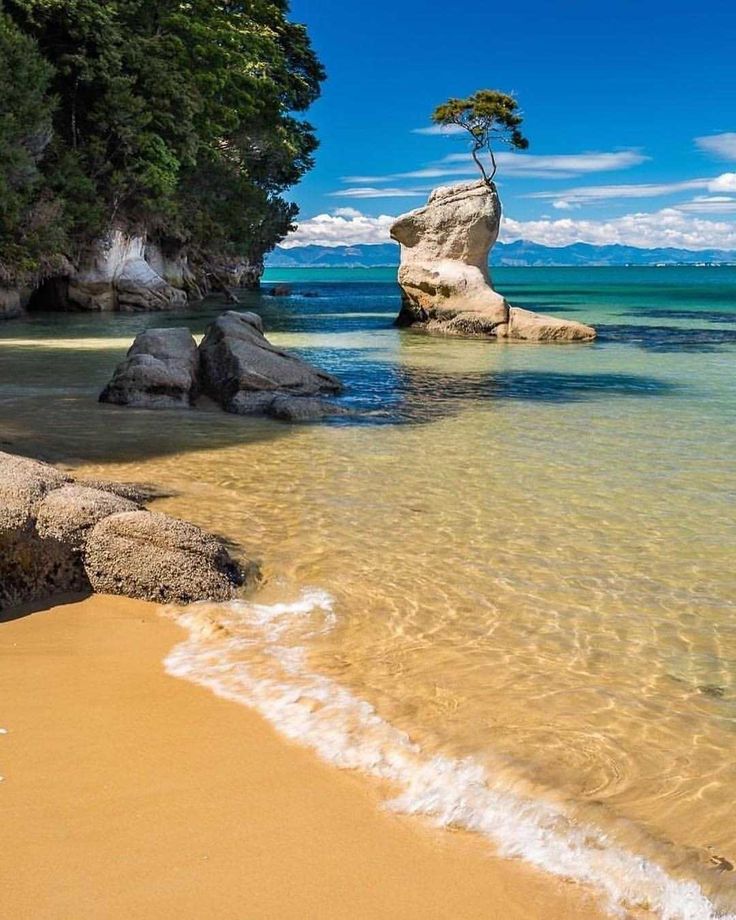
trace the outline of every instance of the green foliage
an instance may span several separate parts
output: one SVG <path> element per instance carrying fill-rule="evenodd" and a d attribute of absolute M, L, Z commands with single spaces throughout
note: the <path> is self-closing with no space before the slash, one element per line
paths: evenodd
<path fill-rule="evenodd" d="M 471 153 L 482 174 L 484 181 L 490 183 L 494 178 L 497 168 L 493 147 L 494 143 L 502 143 L 514 149 L 528 149 L 529 143 L 520 130 L 523 120 L 518 111 L 518 104 L 514 97 L 496 90 L 479 90 L 465 99 L 452 98 L 435 109 L 432 115 L 432 121 L 436 124 L 444 126 L 458 126 L 468 132 L 472 142 Z M 482 149 L 487 149 L 491 158 L 492 170 L 490 177 L 486 172 L 484 165 L 477 155 Z"/>
<path fill-rule="evenodd" d="M 42 250 L 56 242 L 49 226 L 49 218 L 57 217 L 53 200 L 44 190 L 38 165 L 50 137 L 53 102 L 47 92 L 52 72 L 32 38 L 21 33 L 9 18 L 0 11 L 0 270 L 4 275 L 8 264 L 19 263 L 23 270 L 33 269 Z"/>
<path fill-rule="evenodd" d="M 311 167 L 317 143 L 312 126 L 297 116 L 317 98 L 324 73 L 303 26 L 289 22 L 287 0 L 5 0 L 0 39 L 0 192 L 12 209 L 2 228 L 23 248 L 18 232 L 20 212 L 46 198 L 59 210 L 54 225 L 66 235 L 69 255 L 117 222 L 164 233 L 204 253 L 210 247 L 258 258 L 289 231 L 295 212 L 280 196 Z M 29 138 L 44 136 L 44 150 L 31 151 Z M 5 88 L 13 79 L 16 95 Z"/>

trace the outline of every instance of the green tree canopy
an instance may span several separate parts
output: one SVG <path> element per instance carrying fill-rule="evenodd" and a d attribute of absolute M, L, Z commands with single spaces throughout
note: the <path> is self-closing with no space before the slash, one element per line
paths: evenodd
<path fill-rule="evenodd" d="M 0 66 L 0 131 L 5 131 L 6 109 L 16 123 L 35 110 L 38 123 L 48 125 L 45 150 L 35 163 L 36 179 L 24 186 L 56 200 L 60 213 L 58 225 L 66 228 L 69 254 L 117 222 L 168 235 L 203 253 L 209 249 L 259 257 L 289 231 L 296 211 L 280 196 L 310 168 L 317 142 L 311 125 L 298 116 L 317 98 L 324 72 L 312 49 L 305 28 L 288 20 L 288 0 L 4 0 L 4 33 L 12 35 L 31 72 L 14 98 L 3 92 L 8 75 L 20 86 L 15 65 L 3 45 Z M 4 144 L 22 161 L 24 140 L 17 134 Z"/>
<path fill-rule="evenodd" d="M 493 148 L 494 144 L 500 143 L 515 149 L 528 149 L 529 143 L 520 130 L 523 120 L 518 110 L 518 104 L 514 97 L 496 90 L 480 90 L 465 99 L 452 98 L 437 107 L 432 114 L 432 121 L 436 124 L 444 126 L 457 126 L 467 131 L 471 139 L 471 153 L 485 181 L 490 184 L 496 174 L 497 166 Z M 491 172 L 489 176 L 478 154 L 483 150 L 488 150 L 491 163 Z"/>

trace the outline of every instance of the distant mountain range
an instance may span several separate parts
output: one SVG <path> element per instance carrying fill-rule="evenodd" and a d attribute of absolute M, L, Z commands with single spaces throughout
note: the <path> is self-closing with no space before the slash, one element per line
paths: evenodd
<path fill-rule="evenodd" d="M 576 243 L 562 247 L 550 247 L 522 240 L 509 243 L 497 243 L 492 252 L 491 264 L 497 266 L 620 266 L 716 264 L 736 264 L 736 251 L 710 249 L 698 251 L 670 248 L 646 249 L 616 244 L 599 246 L 583 243 Z M 266 258 L 266 268 L 353 268 L 396 267 L 399 261 L 399 249 L 395 243 L 331 247 L 315 245 L 288 248 L 278 247 Z"/>

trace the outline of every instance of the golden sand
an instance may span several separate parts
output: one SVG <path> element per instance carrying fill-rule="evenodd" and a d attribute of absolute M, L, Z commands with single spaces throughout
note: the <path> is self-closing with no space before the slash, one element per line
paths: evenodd
<path fill-rule="evenodd" d="M 307 751 L 284 741 L 261 718 L 242 706 L 217 699 L 204 689 L 166 675 L 160 661 L 183 634 L 151 605 L 116 598 L 98 597 L 0 623 L 0 726 L 8 731 L 0 737 L 0 849 L 2 853 L 0 916 L 17 920 L 190 920 L 224 920 L 356 918 L 527 920 L 600 916 L 583 891 L 516 862 L 493 857 L 484 842 L 469 835 L 436 830 L 419 821 L 382 811 L 380 790 L 362 777 L 324 765 Z"/>

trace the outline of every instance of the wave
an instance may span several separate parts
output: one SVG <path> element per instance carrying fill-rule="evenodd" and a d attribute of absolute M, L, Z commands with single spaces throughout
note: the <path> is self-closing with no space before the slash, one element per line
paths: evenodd
<path fill-rule="evenodd" d="M 384 720 L 373 707 L 330 678 L 309 670 L 308 642 L 335 627 L 334 599 L 322 589 L 307 589 L 295 602 L 266 605 L 235 601 L 221 606 L 197 605 L 184 610 L 167 610 L 189 633 L 188 639 L 174 648 L 164 661 L 168 673 L 211 689 L 216 695 L 254 708 L 287 737 L 313 749 L 326 762 L 390 781 L 400 792 L 386 804 L 397 812 L 428 817 L 438 826 L 460 828 L 486 836 L 502 856 L 519 857 L 548 872 L 595 888 L 603 897 L 610 912 L 623 917 L 631 910 L 646 911 L 662 920 L 736 920 L 735 915 L 719 913 L 696 882 L 674 878 L 652 860 L 620 847 L 602 830 L 582 824 L 559 805 L 525 795 L 505 779 L 491 774 L 485 765 L 471 757 L 459 758 L 429 755 L 404 732 Z"/>

